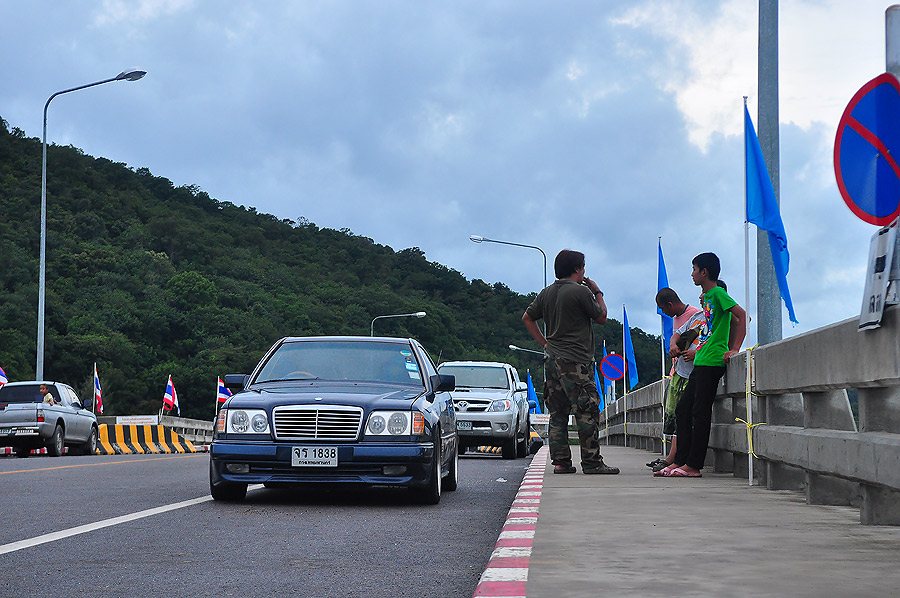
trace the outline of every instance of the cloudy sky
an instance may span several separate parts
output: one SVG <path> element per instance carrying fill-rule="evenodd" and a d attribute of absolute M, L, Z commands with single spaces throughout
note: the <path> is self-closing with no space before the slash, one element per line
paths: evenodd
<path fill-rule="evenodd" d="M 689 278 L 691 257 L 706 250 L 719 253 L 731 295 L 744 303 L 742 95 L 749 95 L 750 114 L 757 121 L 757 4 L 754 0 L 489 1 L 230 1 L 180 0 L 28 1 L 0 0 L 2 75 L 0 117 L 39 139 L 43 104 L 53 92 L 113 76 L 135 65 L 149 71 L 139 82 L 117 82 L 55 98 L 49 110 L 48 139 L 171 179 L 176 185 L 196 185 L 218 199 L 292 219 L 303 217 L 324 228 L 347 229 L 398 250 L 416 245 L 431 259 L 465 274 L 527 293 L 542 287 L 541 256 L 534 250 L 468 241 L 471 234 L 541 247 L 548 254 L 551 281 L 553 255 L 567 247 L 586 252 L 588 275 L 598 281 L 616 320 L 627 304 L 630 324 L 658 334 L 655 308 L 657 240 L 661 235 L 671 286 L 694 304 L 698 295 Z M 859 315 L 871 226 L 858 220 L 844 204 L 835 185 L 832 150 L 837 123 L 849 99 L 865 82 L 884 71 L 884 11 L 890 2 L 869 0 L 783 0 L 780 9 L 780 90 L 781 202 L 791 255 L 790 285 L 800 326 L 784 321 L 784 337 Z M 751 272 L 751 316 L 755 309 L 755 272 Z"/>

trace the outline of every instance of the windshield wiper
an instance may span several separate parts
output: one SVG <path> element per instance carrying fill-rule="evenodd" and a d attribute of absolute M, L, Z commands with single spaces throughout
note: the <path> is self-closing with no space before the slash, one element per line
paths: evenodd
<path fill-rule="evenodd" d="M 261 381 L 259 380 L 255 381 L 254 384 L 274 382 L 295 381 L 319 380 L 318 376 L 315 377 L 299 378 L 270 379 Z"/>

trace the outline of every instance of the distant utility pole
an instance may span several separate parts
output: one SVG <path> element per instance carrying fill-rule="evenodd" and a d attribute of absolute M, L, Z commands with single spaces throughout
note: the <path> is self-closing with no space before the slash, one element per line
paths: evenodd
<path fill-rule="evenodd" d="M 759 0 L 758 83 L 758 137 L 777 200 L 780 204 L 778 69 L 778 0 Z M 782 339 L 782 305 L 768 240 L 768 232 L 757 227 L 757 338 L 760 345 L 768 344 Z"/>

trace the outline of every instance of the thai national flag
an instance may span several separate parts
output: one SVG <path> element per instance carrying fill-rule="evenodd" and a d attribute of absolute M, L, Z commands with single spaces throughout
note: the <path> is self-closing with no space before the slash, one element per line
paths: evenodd
<path fill-rule="evenodd" d="M 0 387 L 4 384 L 8 383 L 8 378 L 4 370 L 0 366 Z"/>
<path fill-rule="evenodd" d="M 231 391 L 227 389 L 223 382 L 221 378 L 217 378 L 218 383 L 217 390 L 217 403 L 224 403 L 228 398 L 232 396 Z"/>
<path fill-rule="evenodd" d="M 176 392 L 170 375 L 168 379 L 167 387 L 163 398 L 164 408 L 168 410 L 176 409 L 179 417 L 180 417 L 180 407 Z"/>
<path fill-rule="evenodd" d="M 96 367 L 96 363 L 94 366 L 94 389 L 95 405 L 96 413 L 103 414 L 102 391 Z"/>

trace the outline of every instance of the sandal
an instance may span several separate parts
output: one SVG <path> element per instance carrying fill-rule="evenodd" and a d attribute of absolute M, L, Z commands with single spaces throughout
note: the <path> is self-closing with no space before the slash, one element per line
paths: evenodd
<path fill-rule="evenodd" d="M 646 466 L 651 468 L 655 467 L 661 463 L 666 463 L 666 465 L 670 465 L 665 460 L 661 458 L 658 458 L 653 461 L 646 463 Z"/>
<path fill-rule="evenodd" d="M 699 472 L 689 472 L 681 468 L 674 468 L 666 474 L 666 477 L 676 477 L 695 478 L 699 478 L 703 475 Z"/>
<path fill-rule="evenodd" d="M 673 465 L 673 464 L 663 460 L 657 464 L 652 467 L 652 472 L 657 472 L 662 470 Z"/>
<path fill-rule="evenodd" d="M 657 471 L 652 474 L 654 477 L 667 477 L 670 471 L 677 468 L 673 465 L 675 464 L 671 464 L 666 467 Z"/>

